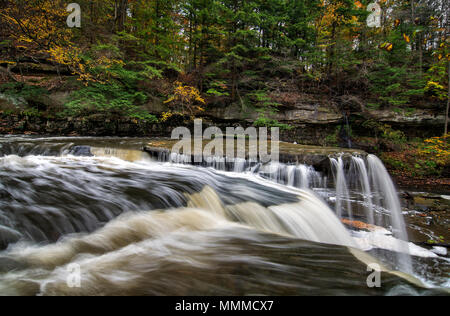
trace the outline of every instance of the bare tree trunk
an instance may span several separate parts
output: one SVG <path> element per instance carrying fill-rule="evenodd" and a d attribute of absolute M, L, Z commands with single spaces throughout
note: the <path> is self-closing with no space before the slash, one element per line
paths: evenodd
<path fill-rule="evenodd" d="M 449 61 L 448 70 L 449 80 L 448 87 L 449 85 L 448 89 L 447 104 L 446 112 L 445 129 L 445 137 L 448 133 L 448 126 L 449 120 L 450 102 L 450 63 Z"/>
<path fill-rule="evenodd" d="M 5 67 L 0 66 L 0 74 L 1 74 L 5 75 L 8 79 L 13 81 L 17 82 L 19 81 L 15 78 L 10 69 L 10 67 L 8 64 L 8 68 L 3 68 Z"/>
<path fill-rule="evenodd" d="M 116 0 L 115 3 L 115 25 L 118 31 L 123 31 L 124 29 L 126 18 L 127 17 L 128 1 L 126 0 Z"/>

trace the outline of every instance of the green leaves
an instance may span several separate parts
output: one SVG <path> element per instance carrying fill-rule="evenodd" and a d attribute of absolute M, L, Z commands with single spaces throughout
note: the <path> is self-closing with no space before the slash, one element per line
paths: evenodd
<path fill-rule="evenodd" d="M 12 83 L 7 83 L 0 86 L 0 92 L 8 96 L 15 97 L 20 97 L 26 100 L 32 100 L 37 98 L 43 95 L 47 95 L 49 93 L 47 90 L 37 86 L 33 86 L 23 83 L 17 82 Z"/>
<path fill-rule="evenodd" d="M 152 121 L 157 120 L 154 116 L 138 107 L 147 101 L 147 97 L 143 92 L 129 91 L 117 83 L 104 84 L 94 83 L 77 91 L 72 94 L 70 102 L 66 103 L 64 115 L 69 116 L 77 116 L 88 115 L 94 113 L 103 113 L 112 116 L 122 116 Z"/>
<path fill-rule="evenodd" d="M 293 128 L 293 127 L 287 124 L 283 124 L 279 122 L 276 120 L 267 118 L 265 115 L 261 115 L 254 123 L 254 126 L 257 127 L 267 127 L 271 128 L 272 127 L 279 128 L 282 130 L 289 130 Z"/>

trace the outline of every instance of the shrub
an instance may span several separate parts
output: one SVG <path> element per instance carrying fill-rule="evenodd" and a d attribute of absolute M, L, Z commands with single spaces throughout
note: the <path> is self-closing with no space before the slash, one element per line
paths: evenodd
<path fill-rule="evenodd" d="M 436 137 L 429 139 L 425 140 L 423 144 L 420 147 L 419 152 L 422 157 L 427 159 L 428 163 L 433 165 L 435 167 L 440 166 L 444 167 L 450 165 L 450 144 L 447 142 L 450 138 L 450 133 L 445 136 L 441 137 Z"/>
<path fill-rule="evenodd" d="M 281 129 L 282 130 L 289 130 L 293 128 L 293 127 L 287 124 L 283 124 L 274 119 L 270 119 L 262 115 L 254 122 L 254 126 L 257 127 L 267 127 L 271 128 L 272 127 L 277 128 L 277 127 Z"/>
<path fill-rule="evenodd" d="M 194 87 L 190 86 L 184 85 L 180 82 L 176 82 L 173 93 L 164 103 L 169 104 L 173 107 L 177 108 L 181 108 L 183 113 L 187 113 L 191 115 L 195 115 L 197 113 L 205 111 L 203 107 L 206 103 L 202 97 L 198 89 Z"/>
<path fill-rule="evenodd" d="M 0 92 L 8 96 L 15 98 L 22 98 L 28 100 L 32 100 L 43 95 L 47 95 L 48 91 L 40 87 L 28 85 L 24 83 L 15 82 L 13 83 L 7 83 L 0 86 Z"/>
<path fill-rule="evenodd" d="M 143 110 L 139 107 L 148 99 L 144 93 L 136 91 L 129 91 L 121 85 L 114 83 L 106 84 L 96 83 L 93 83 L 73 93 L 70 102 L 66 103 L 65 110 L 61 115 L 68 116 L 79 116 L 97 113 L 103 113 L 114 116 L 122 116 L 150 121 L 157 121 L 156 117 Z"/>

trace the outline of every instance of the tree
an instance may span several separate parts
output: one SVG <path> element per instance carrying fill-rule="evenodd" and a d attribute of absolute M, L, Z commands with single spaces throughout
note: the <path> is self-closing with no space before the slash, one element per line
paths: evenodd
<path fill-rule="evenodd" d="M 449 81 L 448 88 L 447 105 L 446 111 L 445 126 L 445 131 L 444 135 L 445 137 L 448 133 L 448 124 L 449 120 L 450 102 L 450 63 L 449 61 L 448 72 Z"/>

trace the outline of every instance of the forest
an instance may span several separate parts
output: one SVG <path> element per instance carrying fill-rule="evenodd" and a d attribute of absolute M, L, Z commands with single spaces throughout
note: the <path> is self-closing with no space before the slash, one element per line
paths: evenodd
<path fill-rule="evenodd" d="M 221 121 L 228 119 L 224 109 L 228 108 L 233 120 L 259 126 L 276 126 L 285 129 L 290 141 L 303 138 L 295 132 L 299 121 L 316 123 L 324 116 L 322 123 L 334 123 L 320 139 L 310 140 L 313 144 L 346 146 L 348 137 L 365 150 L 400 151 L 399 146 L 414 138 L 423 145 L 414 149 L 436 153 L 435 162 L 417 165 L 415 157 L 408 165 L 417 171 L 430 168 L 434 171 L 448 156 L 446 142 L 449 100 L 449 36 L 448 2 L 437 0 L 380 0 L 377 5 L 381 8 L 379 25 L 369 25 L 373 0 L 244 0 L 104 0 L 78 1 L 80 25 L 71 25 L 74 11 L 67 10 L 69 2 L 53 0 L 2 0 L 0 4 L 0 94 L 0 111 L 5 115 L 13 114 L 49 118 L 84 118 L 99 115 L 111 120 L 127 118 L 133 121 L 157 123 L 187 121 L 199 116 Z M 283 114 L 307 104 L 314 107 L 312 118 L 296 120 L 301 114 L 289 119 Z M 386 124 L 370 113 L 389 113 L 404 120 L 396 126 Z M 403 129 L 402 122 L 418 118 L 420 129 L 413 125 Z M 425 114 L 434 119 L 432 126 L 420 124 Z M 64 97 L 55 97 L 49 102 L 44 96 L 64 91 Z M 404 164 L 396 157 L 388 157 L 393 166 Z M 358 136 L 371 136 L 376 142 L 357 140 Z M 341 117 L 328 122 L 331 113 Z M 343 121 L 351 121 L 344 127 L 338 127 Z M 313 125 L 314 132 L 322 128 Z M 379 139 L 386 140 L 385 144 L 379 144 Z"/>

